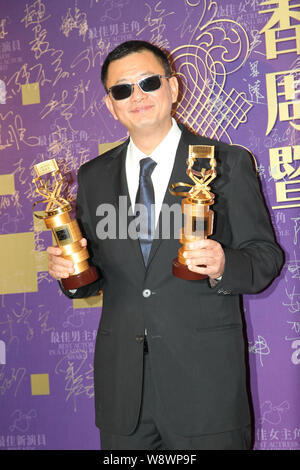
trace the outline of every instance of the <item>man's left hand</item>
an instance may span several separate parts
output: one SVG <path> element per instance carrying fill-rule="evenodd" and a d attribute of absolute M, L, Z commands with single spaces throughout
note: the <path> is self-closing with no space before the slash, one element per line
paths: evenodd
<path fill-rule="evenodd" d="M 225 255 L 222 247 L 220 243 L 214 240 L 208 239 L 204 239 L 199 241 L 189 243 L 185 243 L 185 249 L 184 256 L 187 260 L 188 266 L 190 270 L 197 273 L 204 274 L 208 275 L 211 279 L 216 279 L 223 275 L 225 264 Z"/>

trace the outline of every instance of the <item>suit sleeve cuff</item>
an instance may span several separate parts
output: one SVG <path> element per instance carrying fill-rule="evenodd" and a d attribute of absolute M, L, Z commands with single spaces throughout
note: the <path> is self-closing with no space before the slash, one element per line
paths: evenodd
<path fill-rule="evenodd" d="M 217 278 L 213 279 L 214 278 L 209 278 L 210 287 L 212 288 L 216 286 L 222 279 L 223 276 L 222 275 Z"/>

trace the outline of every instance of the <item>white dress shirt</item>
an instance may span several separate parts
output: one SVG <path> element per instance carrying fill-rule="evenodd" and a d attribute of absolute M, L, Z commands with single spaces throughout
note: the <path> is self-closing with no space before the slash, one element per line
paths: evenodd
<path fill-rule="evenodd" d="M 127 184 L 132 208 L 134 209 L 137 191 L 139 186 L 140 160 L 149 157 L 153 159 L 157 164 L 153 171 L 151 178 L 153 183 L 155 198 L 155 226 L 158 220 L 163 201 L 167 188 L 173 167 L 176 153 L 180 138 L 181 138 L 181 131 L 173 117 L 172 120 L 172 127 L 166 136 L 150 155 L 145 155 L 134 143 L 131 138 L 127 148 L 126 163 L 126 172 Z"/>

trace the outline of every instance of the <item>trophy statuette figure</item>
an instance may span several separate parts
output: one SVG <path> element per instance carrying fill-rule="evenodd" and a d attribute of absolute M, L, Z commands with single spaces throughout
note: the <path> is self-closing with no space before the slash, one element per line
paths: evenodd
<path fill-rule="evenodd" d="M 184 215 L 184 226 L 181 230 L 180 242 L 184 245 L 178 251 L 178 258 L 173 260 L 172 271 L 175 276 L 187 280 L 199 280 L 207 278 L 209 276 L 190 271 L 187 265 L 187 261 L 183 254 L 187 250 L 185 244 L 200 240 L 208 237 L 213 231 L 213 211 L 209 208 L 214 202 L 214 195 L 210 190 L 209 184 L 217 176 L 216 171 L 216 161 L 214 157 L 214 146 L 200 145 L 189 145 L 189 155 L 187 161 L 187 174 L 195 184 L 193 185 L 181 182 L 172 184 L 169 190 L 172 195 L 179 196 L 187 196 L 182 201 L 182 211 Z M 202 168 L 201 171 L 197 171 L 193 168 L 197 159 L 210 159 L 210 169 Z M 190 191 L 175 191 L 179 187 L 190 187 Z"/>
<path fill-rule="evenodd" d="M 34 207 L 39 203 L 43 203 L 47 204 L 45 211 L 33 213 L 37 218 L 43 219 L 47 228 L 52 230 L 54 236 L 59 247 L 62 251 L 62 257 L 74 263 L 74 272 L 68 278 L 60 280 L 63 286 L 66 290 L 75 289 L 93 282 L 98 279 L 98 274 L 95 266 L 90 266 L 88 261 L 89 255 L 87 248 L 81 246 L 80 242 L 82 235 L 76 219 L 71 220 L 70 213 L 72 209 L 68 201 L 61 196 L 60 194 L 64 180 L 55 159 L 49 159 L 33 166 L 37 176 L 32 180 L 35 185 L 36 192 L 43 197 L 43 200 L 35 202 Z"/>

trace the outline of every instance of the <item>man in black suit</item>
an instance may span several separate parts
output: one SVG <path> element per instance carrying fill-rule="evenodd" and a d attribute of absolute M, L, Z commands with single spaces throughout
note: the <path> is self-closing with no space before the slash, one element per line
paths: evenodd
<path fill-rule="evenodd" d="M 267 287 L 279 272 L 282 262 L 282 253 L 275 241 L 250 155 L 242 149 L 195 135 L 171 118 L 172 105 L 177 101 L 178 85 L 176 77 L 172 75 L 167 58 L 161 50 L 144 41 L 130 41 L 119 46 L 109 54 L 102 68 L 102 78 L 107 94 L 105 101 L 109 112 L 128 129 L 130 137 L 126 142 L 83 165 L 78 172 L 77 216 L 84 235 L 82 245 L 88 245 L 92 262 L 99 270 L 100 280 L 74 291 L 63 291 L 71 298 L 91 296 L 103 288 L 103 309 L 95 349 L 95 392 L 96 424 L 100 428 L 102 449 L 249 449 L 251 445 L 251 425 L 245 367 L 245 347 L 243 337 L 240 295 L 256 293 Z M 181 244 L 176 236 L 156 237 L 145 245 L 140 231 L 140 238 L 131 236 L 134 217 L 129 208 L 134 207 L 139 195 L 144 202 L 155 198 L 155 226 L 161 227 L 164 207 L 173 206 L 175 198 L 167 191 L 170 184 L 179 181 L 191 182 L 186 175 L 188 145 L 214 145 L 217 164 L 217 177 L 213 183 L 215 223 L 213 237 L 189 245 L 185 254 L 190 271 L 208 275 L 207 279 L 196 281 L 183 280 L 172 275 L 172 263 Z M 61 280 L 73 272 L 74 266 L 59 256 L 62 252 L 56 247 L 49 247 L 49 272 L 56 279 Z M 113 236 L 106 237 L 104 207 L 110 207 L 117 220 Z M 146 184 L 141 161 L 151 163 Z M 127 218 L 124 222 L 120 214 L 124 209 L 124 199 Z"/>

